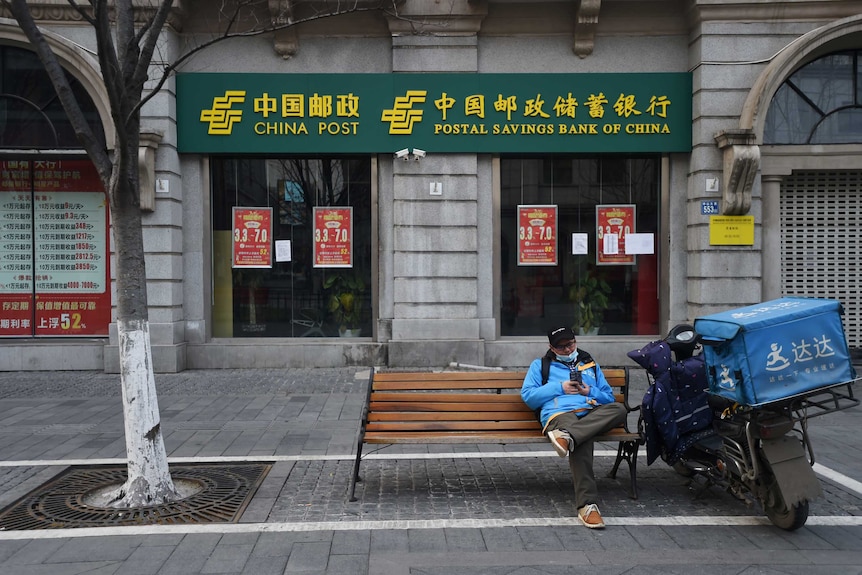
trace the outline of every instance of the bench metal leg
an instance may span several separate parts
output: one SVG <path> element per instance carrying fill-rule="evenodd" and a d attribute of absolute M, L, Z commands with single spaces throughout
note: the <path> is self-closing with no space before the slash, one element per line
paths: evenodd
<path fill-rule="evenodd" d="M 360 463 L 362 454 L 363 440 L 360 436 L 357 447 L 355 461 L 349 489 L 349 501 L 353 502 L 357 501 L 355 494 L 356 483 L 362 480 L 359 475 Z"/>
<path fill-rule="evenodd" d="M 637 465 L 637 456 L 639 448 L 639 441 L 620 441 L 618 445 L 618 452 L 612 469 L 607 477 L 614 479 L 622 461 L 624 460 L 628 463 L 631 483 L 630 496 L 633 499 L 638 499 L 638 495 L 636 479 Z"/>

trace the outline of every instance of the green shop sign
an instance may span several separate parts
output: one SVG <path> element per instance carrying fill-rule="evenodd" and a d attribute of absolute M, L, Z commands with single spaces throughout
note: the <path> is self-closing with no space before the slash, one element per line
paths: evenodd
<path fill-rule="evenodd" d="M 691 77 L 690 73 L 572 74 L 227 74 L 194 73 L 177 75 L 178 127 L 178 151 L 188 153 L 263 154 L 292 153 L 390 153 L 406 148 L 417 148 L 430 152 L 524 153 L 585 152 L 689 152 L 691 148 Z"/>

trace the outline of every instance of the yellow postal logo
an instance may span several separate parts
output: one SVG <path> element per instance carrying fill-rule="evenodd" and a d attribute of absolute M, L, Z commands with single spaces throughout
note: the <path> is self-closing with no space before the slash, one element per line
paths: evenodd
<path fill-rule="evenodd" d="M 231 135 L 233 126 L 237 122 L 241 121 L 243 111 L 231 109 L 234 103 L 239 104 L 245 102 L 246 91 L 242 90 L 228 90 L 223 97 L 214 97 L 212 109 L 205 109 L 201 111 L 200 122 L 209 122 L 208 135 Z"/>

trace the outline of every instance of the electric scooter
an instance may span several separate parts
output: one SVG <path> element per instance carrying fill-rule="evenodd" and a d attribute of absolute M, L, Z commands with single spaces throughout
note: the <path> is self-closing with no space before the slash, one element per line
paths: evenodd
<path fill-rule="evenodd" d="M 855 380 L 829 385 L 755 406 L 744 405 L 710 392 L 703 384 L 709 381 L 708 370 L 712 369 L 697 352 L 706 344 L 691 325 L 681 324 L 674 327 L 666 338 L 629 353 L 629 357 L 647 370 L 651 377 L 650 388 L 643 399 L 641 420 L 647 439 L 648 464 L 659 455 L 680 474 L 689 477 L 699 476 L 705 479 L 704 490 L 711 485 L 723 487 L 742 501 L 759 503 L 769 520 L 777 527 L 791 531 L 803 527 L 809 515 L 809 501 L 822 495 L 820 483 L 813 470 L 814 454 L 808 430 L 808 421 L 812 418 L 859 405 L 851 387 Z M 677 434 L 668 436 L 668 428 Z M 657 397 L 666 397 L 664 403 Z"/>

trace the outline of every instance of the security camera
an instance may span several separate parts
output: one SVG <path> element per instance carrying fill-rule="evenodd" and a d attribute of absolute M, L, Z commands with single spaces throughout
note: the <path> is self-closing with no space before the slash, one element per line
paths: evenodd
<path fill-rule="evenodd" d="M 409 155 L 410 153 L 409 148 L 405 148 L 395 152 L 395 157 L 403 160 L 406 161 L 409 159 Z"/>
<path fill-rule="evenodd" d="M 414 159 L 418 161 L 420 159 L 425 157 L 427 152 L 421 149 L 415 148 L 413 150 Z"/>

